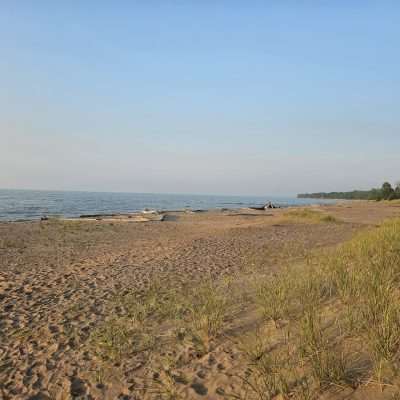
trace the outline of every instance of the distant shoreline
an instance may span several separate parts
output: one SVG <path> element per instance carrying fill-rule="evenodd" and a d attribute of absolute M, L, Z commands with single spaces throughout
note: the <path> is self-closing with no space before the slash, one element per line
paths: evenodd
<path fill-rule="evenodd" d="M 321 199 L 344 200 L 374 200 L 378 201 L 383 200 L 400 200 L 400 183 L 397 183 L 394 187 L 388 182 L 384 182 L 380 188 L 373 188 L 369 190 L 356 190 L 344 192 L 326 192 L 304 193 L 298 194 L 296 198 L 303 199 Z"/>

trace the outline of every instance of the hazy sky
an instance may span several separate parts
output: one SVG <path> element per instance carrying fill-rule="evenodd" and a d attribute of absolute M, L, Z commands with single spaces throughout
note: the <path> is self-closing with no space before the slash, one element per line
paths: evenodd
<path fill-rule="evenodd" d="M 132 1 L 1 1 L 0 17 L 0 187 L 113 191 L 236 194 L 293 194 L 300 191 L 343 190 L 380 185 L 383 180 L 400 181 L 400 1 L 283 1 L 154 0 Z"/>

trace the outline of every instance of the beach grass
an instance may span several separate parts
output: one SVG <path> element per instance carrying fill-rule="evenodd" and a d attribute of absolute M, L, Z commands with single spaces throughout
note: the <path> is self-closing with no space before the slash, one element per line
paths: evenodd
<path fill-rule="evenodd" d="M 292 209 L 283 213 L 283 217 L 291 221 L 297 221 L 302 222 L 307 221 L 317 223 L 337 223 L 340 221 L 336 217 L 319 210 L 315 210 L 308 208 L 298 208 L 296 209 Z"/>
<path fill-rule="evenodd" d="M 399 369 L 398 355 L 400 350 L 400 220 L 391 220 L 374 229 L 368 229 L 337 248 L 318 252 L 305 259 L 274 274 L 266 274 L 258 269 L 245 276 L 239 274 L 228 282 L 206 279 L 192 287 L 168 292 L 158 284 L 150 287 L 146 293 L 129 293 L 115 300 L 121 313 L 104 323 L 91 337 L 92 351 L 103 360 L 114 362 L 147 351 L 148 370 L 153 377 L 147 387 L 161 398 L 170 399 L 184 398 L 181 391 L 186 369 L 194 360 L 182 362 L 182 353 L 192 347 L 199 358 L 212 354 L 221 343 L 236 348 L 240 355 L 240 368 L 243 372 L 237 374 L 242 389 L 231 394 L 231 398 L 263 400 L 272 399 L 279 394 L 281 398 L 310 399 L 317 398 L 322 393 L 339 387 L 353 390 L 364 385 L 372 385 L 396 387 Z M 243 329 L 233 338 L 227 334 L 228 321 L 234 321 L 238 327 L 241 323 L 238 311 L 251 308 L 260 317 L 252 327 Z M 295 217 L 316 218 L 314 212 L 301 213 Z"/>
<path fill-rule="evenodd" d="M 280 346 L 291 350 L 292 369 L 303 370 L 299 382 L 307 381 L 307 391 L 311 387 L 314 394 L 336 387 L 354 387 L 369 384 L 396 386 L 399 369 L 398 355 L 400 348 L 400 312 L 399 287 L 400 257 L 400 220 L 392 220 L 375 229 L 364 232 L 335 250 L 316 255 L 303 269 L 295 268 L 260 284 L 260 290 L 256 296 L 263 315 L 274 321 L 286 319 L 285 329 L 290 329 L 290 343 Z M 260 397 L 259 392 L 271 393 L 271 389 L 264 388 L 267 377 L 260 379 L 260 370 L 255 369 L 253 382 L 247 378 L 248 387 L 254 399 L 272 398 L 278 394 L 286 398 L 288 389 L 276 388 L 269 397 Z M 276 370 L 273 374 L 278 381 L 284 381 L 288 375 L 288 370 L 280 371 Z M 248 359 L 249 365 L 253 365 L 254 355 L 250 352 Z M 265 375 L 271 376 L 271 371 L 265 370 Z M 296 393 L 297 389 L 293 387 L 291 392 Z"/>

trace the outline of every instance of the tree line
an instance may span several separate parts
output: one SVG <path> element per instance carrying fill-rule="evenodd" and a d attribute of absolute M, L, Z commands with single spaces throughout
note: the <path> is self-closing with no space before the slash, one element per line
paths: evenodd
<path fill-rule="evenodd" d="M 393 187 L 389 182 L 385 182 L 380 188 L 374 188 L 370 190 L 356 190 L 348 192 L 330 192 L 308 193 L 298 194 L 297 198 L 304 198 L 327 199 L 337 199 L 360 200 L 374 200 L 378 201 L 383 200 L 389 200 L 400 199 L 400 182 Z"/>

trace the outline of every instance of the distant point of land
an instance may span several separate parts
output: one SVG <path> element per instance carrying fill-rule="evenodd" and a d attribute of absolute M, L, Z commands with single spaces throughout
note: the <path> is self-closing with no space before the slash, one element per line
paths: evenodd
<path fill-rule="evenodd" d="M 328 192 L 306 193 L 298 194 L 297 197 L 300 198 L 328 199 L 335 199 L 358 200 L 374 200 L 378 201 L 383 200 L 391 200 L 400 199 L 400 183 L 396 184 L 394 189 L 389 182 L 385 182 L 381 188 L 374 188 L 370 190 L 357 190 L 346 192 Z"/>

